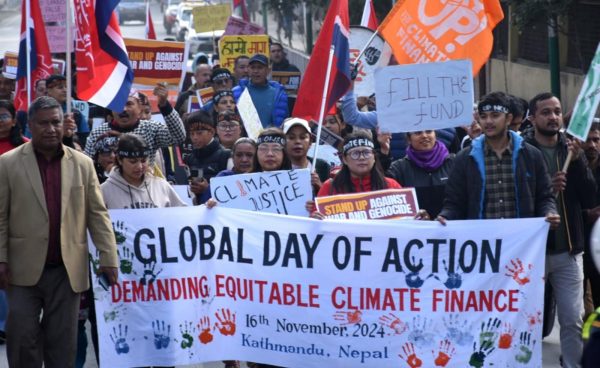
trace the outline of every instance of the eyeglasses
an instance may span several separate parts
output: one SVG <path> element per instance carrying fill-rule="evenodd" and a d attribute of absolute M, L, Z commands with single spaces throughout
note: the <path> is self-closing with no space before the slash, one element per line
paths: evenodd
<path fill-rule="evenodd" d="M 347 154 L 351 159 L 356 160 L 360 159 L 362 157 L 366 159 L 372 158 L 374 151 L 369 149 L 370 150 L 355 150 L 351 151 Z"/>
<path fill-rule="evenodd" d="M 223 124 L 219 123 L 217 126 L 217 127 L 219 130 L 228 131 L 233 130 L 240 126 L 239 124 Z"/>
<path fill-rule="evenodd" d="M 5 120 L 11 120 L 12 118 L 12 116 L 11 115 L 6 113 L 2 113 L 1 115 L 0 113 L 0 120 L 4 121 Z"/>
<path fill-rule="evenodd" d="M 258 148 L 258 152 L 265 153 L 273 152 L 274 153 L 279 153 L 283 152 L 283 147 L 279 145 L 273 146 L 260 145 Z"/>

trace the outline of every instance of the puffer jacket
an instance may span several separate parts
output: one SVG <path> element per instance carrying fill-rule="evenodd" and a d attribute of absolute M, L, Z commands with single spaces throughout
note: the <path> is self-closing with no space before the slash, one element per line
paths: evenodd
<path fill-rule="evenodd" d="M 276 89 L 274 105 L 271 114 L 271 126 L 281 127 L 284 119 L 285 119 L 289 116 L 288 105 L 288 97 L 283 86 L 279 83 L 274 81 L 268 81 L 268 84 L 272 87 Z M 240 97 L 243 92 L 248 86 L 251 83 L 249 79 L 241 79 L 238 86 L 234 87 L 232 91 L 236 102 L 236 104 Z"/>
<path fill-rule="evenodd" d="M 446 186 L 446 194 L 440 215 L 449 220 L 472 219 L 483 219 L 485 210 L 485 173 L 484 152 L 485 136 L 482 135 L 473 141 L 472 146 L 465 149 L 458 153 L 454 161 L 454 166 Z M 527 143 L 518 135 L 513 132 L 508 132 L 512 135 L 513 151 L 513 166 L 515 182 L 515 194 L 517 214 L 517 218 L 538 217 L 543 217 L 550 213 L 556 213 L 556 203 L 552 191 L 550 179 L 542 153 L 538 149 Z"/>

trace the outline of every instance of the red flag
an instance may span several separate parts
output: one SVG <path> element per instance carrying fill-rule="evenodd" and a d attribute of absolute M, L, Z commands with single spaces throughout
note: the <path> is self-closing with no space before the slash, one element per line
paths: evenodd
<path fill-rule="evenodd" d="M 17 73 L 17 83 L 14 104 L 17 111 L 27 111 L 28 107 L 28 98 L 27 94 L 28 84 L 33 96 L 34 87 L 37 80 L 46 79 L 52 74 L 52 62 L 50 50 L 48 44 L 44 23 L 40 9 L 38 0 L 24 0 L 22 4 L 21 37 L 19 48 L 19 57 Z M 30 55 L 30 67 L 31 75 L 27 76 L 27 37 L 29 37 L 31 46 Z M 29 22 L 26 22 L 27 6 L 30 6 L 30 17 Z M 26 27 L 28 23 L 31 27 Z"/>
<path fill-rule="evenodd" d="M 146 38 L 152 40 L 156 40 L 156 35 L 152 19 L 150 8 L 150 4 L 149 1 L 147 5 L 146 20 Z"/>
<path fill-rule="evenodd" d="M 247 6 L 246 8 L 245 0 L 233 0 L 233 4 L 234 12 L 239 8 L 241 8 L 241 11 L 242 19 L 246 21 L 250 21 L 249 15 L 247 11 Z"/>
<path fill-rule="evenodd" d="M 324 111 L 329 111 L 336 101 L 348 91 L 351 82 L 350 75 L 349 52 L 349 25 L 348 0 L 332 0 L 327 13 L 301 84 L 298 91 L 298 95 L 292 116 L 318 120 L 323 97 L 321 93 L 324 89 L 330 50 L 334 46 L 334 55 Z"/>
<path fill-rule="evenodd" d="M 374 31 L 378 29 L 378 23 L 374 9 L 373 0 L 365 0 L 365 4 L 364 7 L 361 21 L 360 25 L 368 28 Z"/>

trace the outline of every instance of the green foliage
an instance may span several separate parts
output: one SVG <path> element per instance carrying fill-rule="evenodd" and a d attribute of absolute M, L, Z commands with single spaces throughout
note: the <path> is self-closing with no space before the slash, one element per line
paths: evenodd
<path fill-rule="evenodd" d="M 507 0 L 511 8 L 513 22 L 517 27 L 521 31 L 527 27 L 537 22 L 541 19 L 549 19 L 568 14 L 571 8 L 576 2 L 578 0 Z"/>

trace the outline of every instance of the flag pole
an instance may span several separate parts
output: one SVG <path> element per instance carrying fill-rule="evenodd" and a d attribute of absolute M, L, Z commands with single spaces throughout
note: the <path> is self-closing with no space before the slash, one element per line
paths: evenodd
<path fill-rule="evenodd" d="M 322 100 L 320 110 L 316 138 L 316 142 L 313 154 L 313 162 L 311 172 L 314 173 L 316 169 L 316 164 L 322 129 L 322 123 L 324 118 L 325 108 L 331 72 L 331 68 L 333 60 L 335 49 L 334 45 L 331 45 L 329 55 L 326 74 L 325 82 L 323 90 Z"/>
<path fill-rule="evenodd" d="M 26 78 L 27 100 L 27 107 L 29 108 L 31 101 L 31 48 L 30 29 L 31 7 L 30 0 L 25 0 L 26 14 L 25 34 L 26 38 L 26 64 L 27 74 Z"/>
<path fill-rule="evenodd" d="M 71 20 L 71 0 L 67 0 L 66 3 L 66 68 L 66 85 L 67 89 L 66 112 L 68 114 L 70 114 L 72 109 L 72 67 L 71 53 L 72 45 Z"/>
<path fill-rule="evenodd" d="M 359 53 L 354 62 L 354 65 L 358 65 L 360 59 L 363 55 L 366 50 L 370 45 L 374 39 L 378 34 L 378 30 L 376 30 L 368 40 Z"/>

